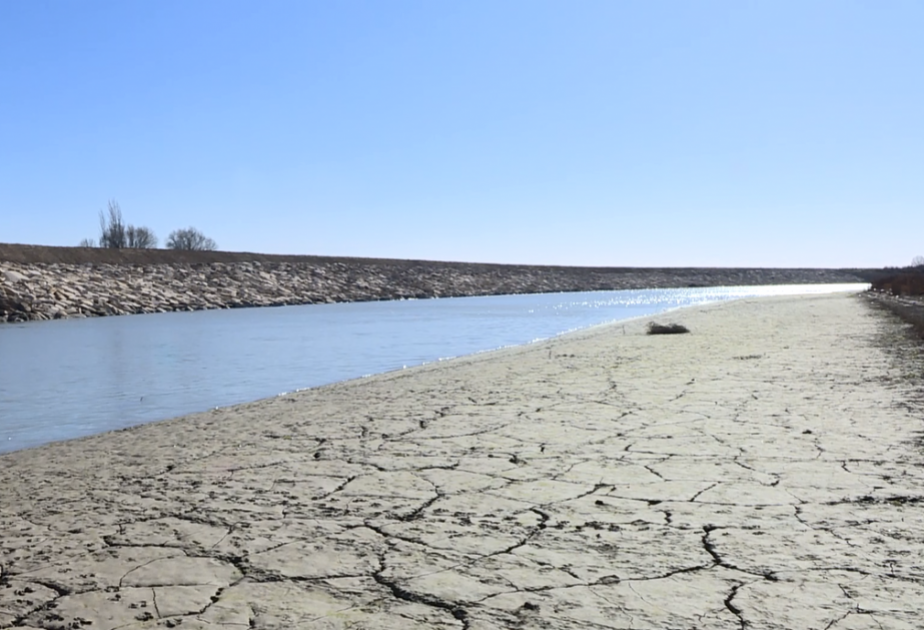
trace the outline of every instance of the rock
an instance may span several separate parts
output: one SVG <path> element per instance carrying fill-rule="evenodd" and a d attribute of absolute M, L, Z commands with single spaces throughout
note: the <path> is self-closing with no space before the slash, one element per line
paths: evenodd
<path fill-rule="evenodd" d="M 10 270 L 3 270 L 2 274 L 6 281 L 12 284 L 25 281 L 27 278 L 23 275 L 14 271 Z"/>

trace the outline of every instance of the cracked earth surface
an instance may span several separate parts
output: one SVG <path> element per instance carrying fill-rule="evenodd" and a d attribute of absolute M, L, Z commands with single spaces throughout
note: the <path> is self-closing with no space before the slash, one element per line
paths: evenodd
<path fill-rule="evenodd" d="M 749 300 L 675 312 L 672 318 L 693 330 L 689 335 L 646 336 L 643 322 L 612 325 L 538 344 L 398 372 L 0 457 L 0 627 L 75 629 L 414 628 L 788 629 L 849 630 L 920 628 L 924 601 L 924 459 L 918 439 L 923 417 L 914 392 L 921 383 L 881 345 L 899 326 L 854 295 Z"/>

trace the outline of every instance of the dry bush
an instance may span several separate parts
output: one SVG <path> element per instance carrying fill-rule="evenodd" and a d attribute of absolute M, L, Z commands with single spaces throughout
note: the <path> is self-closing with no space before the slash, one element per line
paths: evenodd
<path fill-rule="evenodd" d="M 673 323 L 665 325 L 656 323 L 652 321 L 648 323 L 647 330 L 647 334 L 652 335 L 675 334 L 682 334 L 691 332 L 686 327 L 680 324 Z"/>

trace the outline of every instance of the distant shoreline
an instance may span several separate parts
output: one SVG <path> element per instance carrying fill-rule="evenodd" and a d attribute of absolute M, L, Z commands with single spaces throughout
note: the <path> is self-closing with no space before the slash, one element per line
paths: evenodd
<path fill-rule="evenodd" d="M 241 252 L 109 249 L 0 244 L 0 323 L 80 317 L 263 306 L 532 293 L 722 286 L 869 282 L 882 271 L 865 269 L 689 268 L 573 267 L 258 254 Z"/>

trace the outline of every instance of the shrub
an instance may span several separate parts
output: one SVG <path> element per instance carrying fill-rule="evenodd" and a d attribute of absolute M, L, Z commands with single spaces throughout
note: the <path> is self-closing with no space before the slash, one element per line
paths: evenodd
<path fill-rule="evenodd" d="M 682 334 L 691 332 L 684 326 L 679 324 L 673 323 L 665 325 L 656 323 L 652 321 L 648 323 L 647 330 L 647 334 L 652 335 L 675 334 Z"/>

